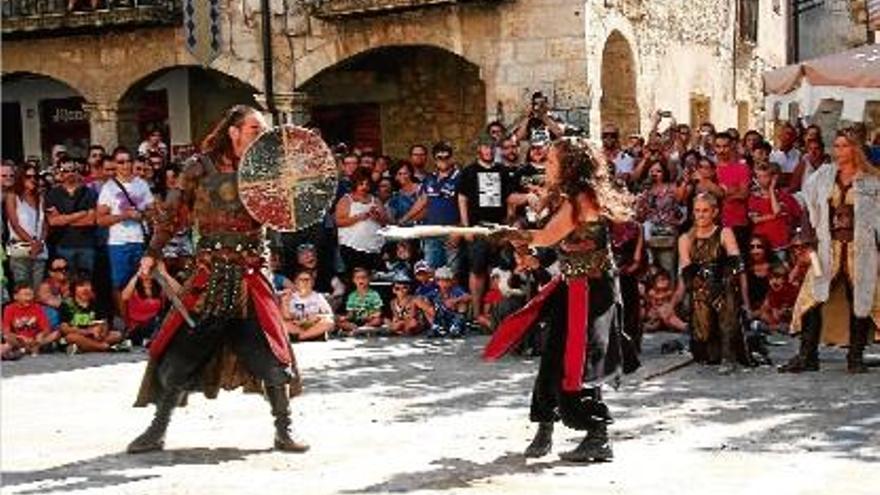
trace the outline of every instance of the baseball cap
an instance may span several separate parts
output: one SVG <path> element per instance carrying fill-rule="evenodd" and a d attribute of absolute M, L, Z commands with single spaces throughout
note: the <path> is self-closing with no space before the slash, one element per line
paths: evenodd
<path fill-rule="evenodd" d="M 444 266 L 439 268 L 435 272 L 435 279 L 454 279 L 454 274 L 450 268 Z"/>
<path fill-rule="evenodd" d="M 423 272 L 428 271 L 426 272 L 431 272 L 433 271 L 429 263 L 425 260 L 419 260 L 414 266 L 414 272 L 416 273 Z"/>

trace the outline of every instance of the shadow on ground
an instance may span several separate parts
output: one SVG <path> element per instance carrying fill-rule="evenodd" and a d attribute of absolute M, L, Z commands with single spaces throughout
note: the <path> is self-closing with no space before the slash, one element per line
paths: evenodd
<path fill-rule="evenodd" d="M 2 376 L 6 378 L 71 371 L 87 368 L 143 361 L 147 360 L 147 355 L 143 350 L 137 349 L 131 352 L 109 353 L 89 353 L 70 356 L 62 352 L 41 355 L 34 357 L 26 356 L 16 361 L 4 361 L 2 365 Z"/>
<path fill-rule="evenodd" d="M 22 494 L 34 494 L 48 491 L 57 492 L 64 492 L 95 488 L 115 487 L 160 476 L 160 474 L 124 474 L 128 472 L 181 465 L 217 465 L 225 462 L 242 461 L 250 455 L 266 453 L 270 450 L 244 450 L 233 448 L 194 448 L 190 449 L 169 450 L 147 454 L 133 455 L 121 452 L 66 464 L 42 470 L 2 472 L 3 486 L 7 487 L 33 484 L 33 488 L 26 488 L 16 492 Z"/>

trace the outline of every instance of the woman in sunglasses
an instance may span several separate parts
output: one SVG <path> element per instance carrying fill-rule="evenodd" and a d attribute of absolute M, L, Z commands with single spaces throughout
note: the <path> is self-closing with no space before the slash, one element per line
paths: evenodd
<path fill-rule="evenodd" d="M 48 227 L 43 209 L 43 199 L 39 189 L 37 167 L 25 165 L 16 170 L 12 193 L 4 197 L 4 211 L 10 235 L 10 239 L 6 249 L 9 256 L 12 275 L 15 284 L 27 284 L 35 291 L 45 274 L 45 267 L 48 254 L 46 243 Z"/>

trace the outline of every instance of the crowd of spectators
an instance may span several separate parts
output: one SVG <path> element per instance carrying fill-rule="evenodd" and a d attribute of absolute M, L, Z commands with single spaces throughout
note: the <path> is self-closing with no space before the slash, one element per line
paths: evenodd
<path fill-rule="evenodd" d="M 525 256 L 481 237 L 455 236 L 399 241 L 387 241 L 380 233 L 385 225 L 471 226 L 489 223 L 531 228 L 542 225 L 549 215 L 543 173 L 551 141 L 572 131 L 548 111 L 545 97 L 537 92 L 523 115 L 510 128 L 493 121 L 475 141 L 475 148 L 458 150 L 445 142 L 412 144 L 407 157 L 388 157 L 371 148 L 334 145 L 340 174 L 336 196 L 322 223 L 299 233 L 275 236 L 268 266 L 292 340 L 324 340 L 338 335 L 377 334 L 445 338 L 492 330 L 501 318 L 522 306 L 551 273 L 545 252 Z M 177 186 L 182 164 L 170 161 L 161 133 L 153 132 L 133 152 L 122 146 L 108 153 L 99 145 L 91 146 L 82 160 L 55 146 L 49 164 L 3 162 L 4 255 L 4 357 L 66 349 L 67 353 L 128 350 L 134 344 L 147 346 L 169 305 L 162 287 L 179 288 L 192 257 L 197 226 L 184 226 L 164 251 L 164 260 L 155 274 L 139 274 L 138 263 L 150 234 L 145 213 Z M 613 124 L 603 127 L 599 149 L 620 183 L 637 197 L 634 220 L 610 227 L 626 312 L 624 322 L 632 334 L 655 331 L 688 332 L 688 304 L 674 296 L 680 281 L 678 239 L 694 225 L 694 199 L 705 192 L 718 199 L 717 225 L 730 228 L 747 262 L 747 322 L 756 331 L 787 331 L 791 308 L 809 262 L 809 240 L 800 230 L 805 218 L 797 194 L 810 175 L 833 159 L 819 129 L 782 124 L 774 137 L 750 130 L 741 138 L 736 128 L 719 131 L 708 121 L 695 129 L 657 111 L 648 134 L 623 136 Z M 522 349 L 540 353 L 540 339 L 531 339 Z M 866 155 L 877 157 L 876 148 L 865 145 Z"/>

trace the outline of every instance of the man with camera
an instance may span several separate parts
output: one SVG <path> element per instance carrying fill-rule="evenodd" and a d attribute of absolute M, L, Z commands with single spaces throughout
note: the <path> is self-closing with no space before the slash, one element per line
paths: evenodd
<path fill-rule="evenodd" d="M 533 93 L 528 107 L 514 128 L 513 135 L 519 141 L 527 140 L 533 143 L 540 142 L 547 143 L 564 135 L 564 130 L 560 124 L 553 118 L 549 111 L 549 105 L 547 97 L 542 92 L 538 91 Z"/>

